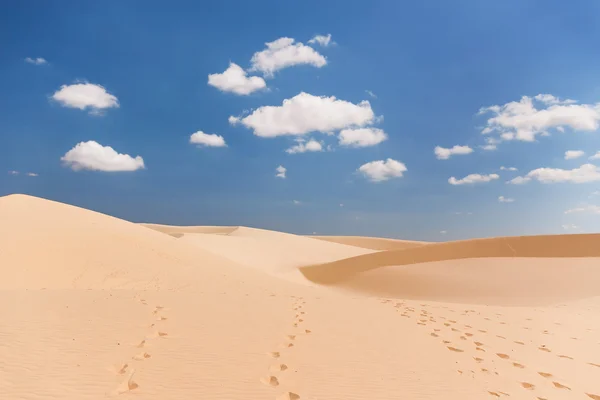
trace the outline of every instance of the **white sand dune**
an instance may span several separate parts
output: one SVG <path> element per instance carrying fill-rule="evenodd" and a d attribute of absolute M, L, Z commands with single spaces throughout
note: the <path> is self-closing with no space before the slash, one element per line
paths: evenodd
<path fill-rule="evenodd" d="M 561 254 L 555 248 L 546 253 L 517 247 L 518 258 L 490 252 L 490 245 L 471 244 L 473 251 L 436 249 L 437 244 L 383 252 L 276 232 L 234 227 L 189 227 L 141 226 L 87 210 L 29 196 L 16 195 L 0 198 L 0 399 L 75 400 L 107 398 L 172 399 L 362 399 L 366 400 L 411 399 L 599 399 L 598 377 L 600 373 L 600 299 L 593 286 L 598 283 L 598 260 L 588 246 L 597 244 L 594 238 L 571 237 L 561 242 L 546 237 L 536 238 L 542 248 L 564 246 Z M 500 305 L 513 293 L 519 299 L 529 284 L 530 294 L 515 307 Z M 588 284 L 580 278 L 587 273 Z"/>
<path fill-rule="evenodd" d="M 419 247 L 430 243 L 426 242 L 384 238 L 380 238 L 359 236 L 309 236 L 309 237 L 326 241 L 343 244 L 375 250 L 401 250 L 415 247 Z"/>
<path fill-rule="evenodd" d="M 261 271 L 298 282 L 309 284 L 297 268 L 304 266 L 335 261 L 374 252 L 368 249 L 330 242 L 284 233 L 245 227 L 236 227 L 225 234 L 213 227 L 184 227 L 180 229 L 163 225 L 157 229 L 177 238 L 182 241 L 227 258 L 240 265 L 257 268 Z M 145 224 L 153 230 L 157 227 Z"/>

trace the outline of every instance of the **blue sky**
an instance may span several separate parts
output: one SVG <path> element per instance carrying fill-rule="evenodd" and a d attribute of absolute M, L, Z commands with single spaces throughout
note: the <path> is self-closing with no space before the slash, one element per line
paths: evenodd
<path fill-rule="evenodd" d="M 464 1 L 459 2 L 317 1 L 130 2 L 30 1 L 2 2 L 0 12 L 0 194 L 25 193 L 81 206 L 133 221 L 193 225 L 243 225 L 300 233 L 367 235 L 438 241 L 487 236 L 600 231 L 600 164 L 600 131 L 600 51 L 599 3 L 595 1 Z M 285 151 L 298 143 L 314 151 L 291 154 Z M 286 168 L 285 178 L 275 176 L 280 165 Z M 232 62 L 239 67 L 224 74 Z"/>

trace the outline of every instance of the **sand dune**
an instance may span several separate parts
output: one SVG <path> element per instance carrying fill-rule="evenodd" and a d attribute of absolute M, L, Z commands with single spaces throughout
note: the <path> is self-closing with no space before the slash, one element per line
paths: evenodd
<path fill-rule="evenodd" d="M 430 243 L 426 242 L 381 238 L 357 236 L 309 236 L 309 237 L 321 240 L 343 244 L 375 250 L 401 250 L 425 245 Z"/>
<path fill-rule="evenodd" d="M 599 259 L 595 257 L 596 236 L 519 238 L 439 244 L 383 252 L 284 233 L 240 227 L 175 227 L 135 224 L 95 212 L 29 196 L 16 195 L 0 198 L 0 399 L 92 400 L 102 398 L 254 400 L 321 399 L 393 400 L 402 397 L 413 399 L 599 399 L 597 379 L 600 368 L 600 301 L 597 290 Z M 512 295 L 519 307 L 502 306 Z M 301 269 L 307 263 L 321 264 Z"/>
<path fill-rule="evenodd" d="M 600 295 L 600 286 L 595 284 L 600 278 L 600 234 L 583 235 L 560 235 L 480 239 L 432 244 L 401 250 L 379 252 L 329 263 L 300 268 L 305 277 L 313 282 L 321 284 L 336 284 L 341 287 L 374 293 L 384 293 L 405 298 L 432 299 L 447 301 L 508 303 L 515 304 L 544 302 Z"/>

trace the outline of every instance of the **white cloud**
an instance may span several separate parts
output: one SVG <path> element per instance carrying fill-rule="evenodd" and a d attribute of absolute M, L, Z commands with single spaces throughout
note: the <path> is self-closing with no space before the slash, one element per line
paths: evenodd
<path fill-rule="evenodd" d="M 241 67 L 234 63 L 230 63 L 229 67 L 222 73 L 208 74 L 208 84 L 215 87 L 224 92 L 231 92 L 240 95 L 248 95 L 258 90 L 264 89 L 266 86 L 265 80 L 261 77 L 255 76 L 248 77 L 246 72 Z"/>
<path fill-rule="evenodd" d="M 589 182 L 600 181 L 600 168 L 592 164 L 585 164 L 577 168 L 569 170 L 554 168 L 540 168 L 530 171 L 527 175 L 518 177 L 506 182 L 512 184 L 523 184 L 532 180 L 536 180 L 542 183 L 585 183 Z"/>
<path fill-rule="evenodd" d="M 388 139 L 387 134 L 381 129 L 368 127 L 370 128 L 346 129 L 342 130 L 339 134 L 339 143 L 341 146 L 356 147 L 365 147 L 374 146 Z"/>
<path fill-rule="evenodd" d="M 341 202 L 339 206 L 341 207 L 344 207 L 344 204 L 342 203 Z"/>
<path fill-rule="evenodd" d="M 466 155 L 471 153 L 475 150 L 468 146 L 462 146 L 456 145 L 451 148 L 445 148 L 438 146 L 435 147 L 434 152 L 436 158 L 441 160 L 445 160 L 449 159 L 453 155 Z"/>
<path fill-rule="evenodd" d="M 567 150 L 564 155 L 564 159 L 567 160 L 574 159 L 582 157 L 585 153 L 584 151 L 578 150 Z"/>
<path fill-rule="evenodd" d="M 541 94 L 534 97 L 523 96 L 519 101 L 514 101 L 506 104 L 482 108 L 478 114 L 492 113 L 494 117 L 488 118 L 486 127 L 482 130 L 482 134 L 498 134 L 502 140 L 534 141 L 537 135 L 548 135 L 548 129 L 559 129 L 567 127 L 577 131 L 594 131 L 598 129 L 600 120 L 600 104 L 578 104 L 573 100 L 560 100 L 554 96 L 547 94 Z M 536 106 L 533 101 L 538 102 Z"/>
<path fill-rule="evenodd" d="M 580 213 L 600 214 L 600 206 L 596 205 L 588 205 L 586 206 L 580 207 L 567 210 L 564 212 L 565 214 Z"/>
<path fill-rule="evenodd" d="M 25 62 L 36 65 L 42 65 L 47 64 L 47 60 L 46 60 L 43 58 L 39 57 L 35 58 L 27 57 L 26 59 L 25 57 Z"/>
<path fill-rule="evenodd" d="M 328 35 L 316 35 L 311 39 L 307 42 L 310 44 L 318 44 L 324 47 L 326 47 L 330 45 L 335 43 L 331 41 L 331 34 L 326 34 Z"/>
<path fill-rule="evenodd" d="M 215 134 L 207 134 L 201 131 L 197 131 L 190 136 L 190 143 L 208 147 L 227 147 L 226 143 L 223 137 L 219 135 Z"/>
<path fill-rule="evenodd" d="M 448 181 L 451 185 L 459 185 L 468 184 L 485 183 L 494 180 L 498 179 L 500 175 L 494 174 L 485 175 L 477 174 L 470 174 L 465 177 L 461 179 L 457 179 L 454 177 L 449 178 Z"/>
<path fill-rule="evenodd" d="M 105 88 L 99 85 L 88 83 L 78 83 L 70 85 L 62 85 L 60 89 L 53 94 L 52 98 L 63 105 L 64 107 L 75 108 L 82 110 L 91 109 L 93 113 L 97 113 L 102 110 L 110 108 L 119 108 L 119 103 L 117 97 L 107 92 Z"/>
<path fill-rule="evenodd" d="M 486 145 L 480 146 L 483 150 L 490 151 L 496 150 L 497 148 L 497 146 L 500 142 L 501 141 L 492 137 L 488 137 L 486 138 L 485 139 Z"/>
<path fill-rule="evenodd" d="M 577 226 L 573 224 L 563 224 L 562 227 L 565 230 L 571 230 L 578 229 L 578 226 Z"/>
<path fill-rule="evenodd" d="M 323 150 L 322 144 L 314 139 L 311 139 L 307 142 L 300 138 L 296 140 L 297 144 L 285 150 L 287 153 L 292 154 L 302 153 L 309 152 L 319 152 Z"/>
<path fill-rule="evenodd" d="M 591 160 L 593 160 L 600 159 L 600 151 L 599 151 L 593 155 L 588 158 Z"/>
<path fill-rule="evenodd" d="M 301 201 L 297 200 L 293 200 L 293 204 L 296 205 L 301 205 L 302 203 Z"/>
<path fill-rule="evenodd" d="M 501 165 L 500 170 L 511 171 L 517 171 L 517 168 L 513 167 L 508 167 L 502 166 Z"/>
<path fill-rule="evenodd" d="M 392 178 L 399 178 L 403 176 L 403 173 L 407 171 L 405 164 L 390 158 L 386 160 L 380 160 L 367 163 L 359 167 L 357 171 L 361 173 L 371 181 L 374 182 L 379 182 L 388 180 Z"/>
<path fill-rule="evenodd" d="M 31 172 L 26 173 L 26 175 L 30 177 L 35 177 L 39 176 L 39 174 Z"/>
<path fill-rule="evenodd" d="M 320 54 L 311 47 L 299 42 L 297 44 L 293 38 L 282 37 L 272 42 L 265 43 L 267 48 L 263 51 L 257 52 L 253 55 L 251 61 L 252 67 L 250 71 L 261 71 L 265 76 L 270 77 L 277 71 L 289 67 L 297 65 L 311 65 L 320 68 L 327 64 L 326 58 Z"/>
<path fill-rule="evenodd" d="M 504 203 L 511 203 L 515 201 L 513 198 L 507 198 L 503 196 L 499 196 L 498 199 L 499 202 Z"/>
<path fill-rule="evenodd" d="M 377 96 L 377 95 L 371 91 L 369 90 L 365 90 L 366 93 L 373 98 L 375 98 L 376 100 Z"/>
<path fill-rule="evenodd" d="M 377 119 L 368 101 L 363 101 L 357 104 L 337 99 L 333 96 L 329 97 L 315 96 L 302 92 L 292 98 L 284 100 L 281 106 L 262 106 L 255 110 L 249 115 L 245 117 L 229 117 L 229 123 L 234 124 L 240 123 L 253 130 L 254 135 L 262 137 L 273 137 L 285 135 L 301 135 L 312 132 L 320 132 L 327 133 L 349 127 L 359 127 L 371 124 Z"/>
<path fill-rule="evenodd" d="M 7 172 L 9 173 L 7 174 L 12 175 L 19 175 L 19 171 L 11 170 Z"/>
<path fill-rule="evenodd" d="M 591 193 L 589 197 L 598 196 L 600 196 L 600 191 L 595 191 Z"/>
<path fill-rule="evenodd" d="M 126 171 L 133 171 L 145 168 L 144 162 L 141 156 L 132 157 L 127 154 L 123 154 L 117 153 L 111 146 L 103 146 L 95 141 L 79 142 L 75 147 L 68 151 L 61 159 L 65 165 L 76 171 L 82 170 L 105 171 L 111 172 Z"/>
<path fill-rule="evenodd" d="M 448 233 L 447 232 L 446 230 L 442 230 L 441 229 L 440 234 L 444 235 Z"/>
<path fill-rule="evenodd" d="M 276 177 L 278 177 L 284 179 L 286 178 L 286 175 L 287 169 L 281 165 L 276 168 Z"/>

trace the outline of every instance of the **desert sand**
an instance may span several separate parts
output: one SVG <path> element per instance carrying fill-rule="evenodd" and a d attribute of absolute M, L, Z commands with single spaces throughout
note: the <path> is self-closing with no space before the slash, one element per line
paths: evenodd
<path fill-rule="evenodd" d="M 305 399 L 309 400 L 340 399 L 389 400 L 394 399 L 600 399 L 600 235 L 564 235 L 486 239 L 441 243 L 429 243 L 358 237 L 306 237 L 245 227 L 181 227 L 133 223 L 77 207 L 24 195 L 0 197 L 0 399 L 69 400 L 111 398 L 162 399 Z"/>

